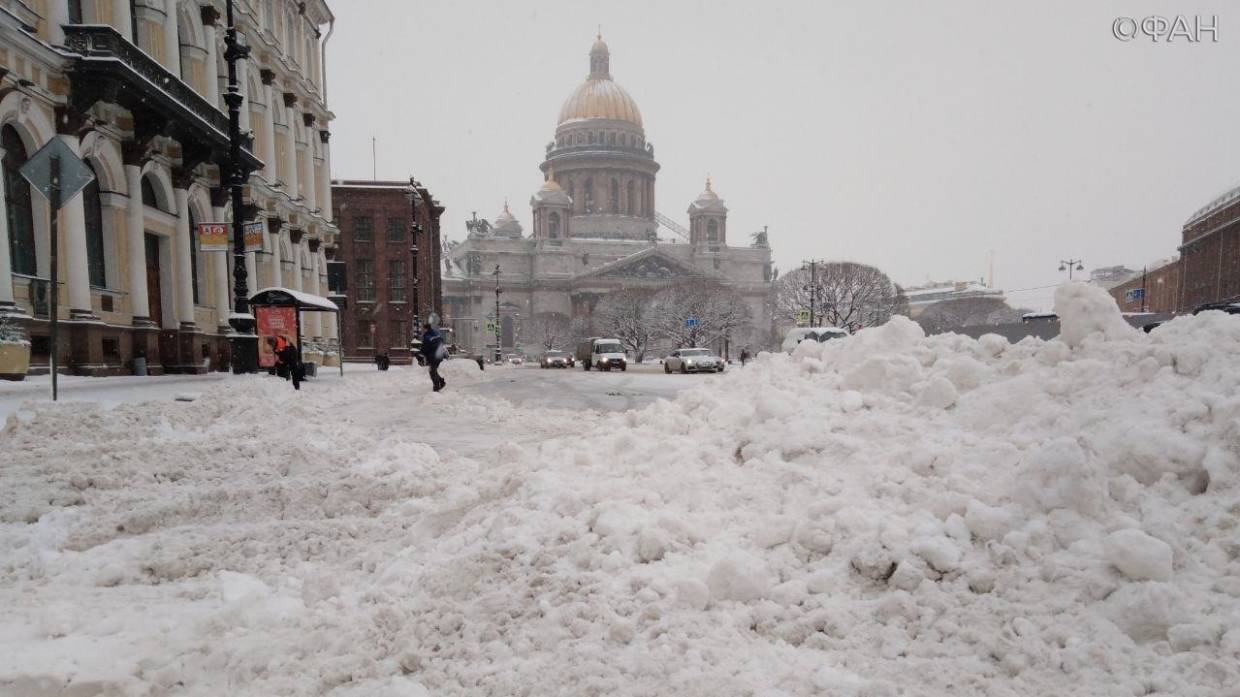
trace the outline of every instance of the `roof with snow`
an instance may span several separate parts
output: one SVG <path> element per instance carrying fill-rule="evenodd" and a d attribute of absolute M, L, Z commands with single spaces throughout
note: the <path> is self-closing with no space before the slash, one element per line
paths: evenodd
<path fill-rule="evenodd" d="M 282 287 L 269 287 L 258 291 L 250 296 L 250 305 L 294 306 L 301 310 L 338 312 L 339 308 L 335 303 L 324 297 L 300 291 Z"/>

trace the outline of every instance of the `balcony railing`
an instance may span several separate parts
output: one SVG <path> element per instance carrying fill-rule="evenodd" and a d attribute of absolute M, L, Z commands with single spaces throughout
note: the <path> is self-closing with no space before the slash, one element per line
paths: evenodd
<path fill-rule="evenodd" d="M 226 114 L 148 54 L 127 40 L 113 27 L 105 25 L 65 25 L 65 46 L 80 56 L 70 74 L 74 90 L 83 101 L 111 99 L 134 111 L 156 112 L 194 137 L 211 145 L 215 149 L 227 149 L 229 120 Z M 251 152 L 252 141 L 248 136 L 242 151 L 252 169 L 263 165 Z"/>

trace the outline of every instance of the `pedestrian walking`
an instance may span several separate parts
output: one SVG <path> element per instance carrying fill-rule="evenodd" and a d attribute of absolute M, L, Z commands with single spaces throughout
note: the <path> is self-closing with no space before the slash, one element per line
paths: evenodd
<path fill-rule="evenodd" d="M 430 324 L 426 323 L 423 328 L 420 351 L 429 369 L 429 373 L 432 380 L 433 391 L 438 392 L 446 386 L 446 382 L 439 373 L 439 366 L 447 356 L 447 349 L 441 334 Z"/>
<path fill-rule="evenodd" d="M 740 360 L 742 364 L 743 368 L 750 356 L 747 349 L 742 349 L 740 356 Z"/>
<path fill-rule="evenodd" d="M 304 377 L 304 367 L 301 363 L 297 348 L 293 343 L 284 339 L 282 347 L 277 354 L 278 360 L 277 366 L 283 366 L 286 372 L 287 376 L 292 382 L 295 390 L 300 390 L 300 383 Z"/>

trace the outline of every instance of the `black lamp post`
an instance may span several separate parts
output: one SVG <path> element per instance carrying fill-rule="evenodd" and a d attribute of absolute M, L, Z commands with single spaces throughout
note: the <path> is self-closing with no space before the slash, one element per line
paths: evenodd
<path fill-rule="evenodd" d="M 417 184 L 413 177 L 410 177 L 410 187 L 409 196 L 411 215 L 411 223 L 410 227 L 411 235 L 412 281 L 412 291 L 413 313 L 412 319 L 416 332 L 421 333 L 418 255 L 419 251 L 418 244 L 421 228 L 416 216 Z"/>
<path fill-rule="evenodd" d="M 1068 273 L 1070 282 L 1073 278 L 1073 271 L 1083 271 L 1082 259 L 1060 260 L 1059 272 L 1062 272 L 1066 270 Z"/>
<path fill-rule="evenodd" d="M 249 170 L 241 155 L 242 139 L 240 128 L 240 110 L 244 98 L 239 89 L 236 62 L 249 56 L 249 47 L 239 44 L 234 19 L 233 0 L 226 0 L 226 11 L 225 58 L 228 69 L 228 87 L 224 97 L 229 113 L 229 153 L 223 176 L 225 185 L 230 191 L 233 221 L 234 289 L 234 311 L 228 322 L 233 329 L 230 339 L 231 362 L 234 374 L 257 373 L 258 363 L 257 336 L 255 332 L 255 319 L 250 315 L 245 258 L 245 227 L 243 217 L 243 187 L 248 180 Z"/>
<path fill-rule="evenodd" d="M 495 277 L 495 294 L 496 298 L 495 305 L 495 321 L 494 325 L 496 345 L 495 350 L 495 362 L 499 364 L 502 360 L 501 337 L 501 328 L 502 322 L 501 318 L 500 301 L 501 290 L 500 285 L 500 266 L 497 264 L 493 273 Z"/>

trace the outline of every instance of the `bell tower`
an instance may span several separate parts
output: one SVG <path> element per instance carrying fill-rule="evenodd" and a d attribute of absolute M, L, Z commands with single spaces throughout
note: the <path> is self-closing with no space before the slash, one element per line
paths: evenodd
<path fill-rule="evenodd" d="M 688 208 L 690 223 L 690 243 L 698 247 L 718 248 L 726 245 L 726 218 L 728 210 L 723 200 L 713 191 L 711 179 L 708 174 L 706 181 L 705 189 Z"/>
<path fill-rule="evenodd" d="M 550 241 L 555 245 L 570 237 L 570 222 L 574 200 L 558 185 L 553 170 L 542 187 L 531 197 L 530 204 L 532 209 L 534 222 L 533 239 L 540 241 Z"/>

